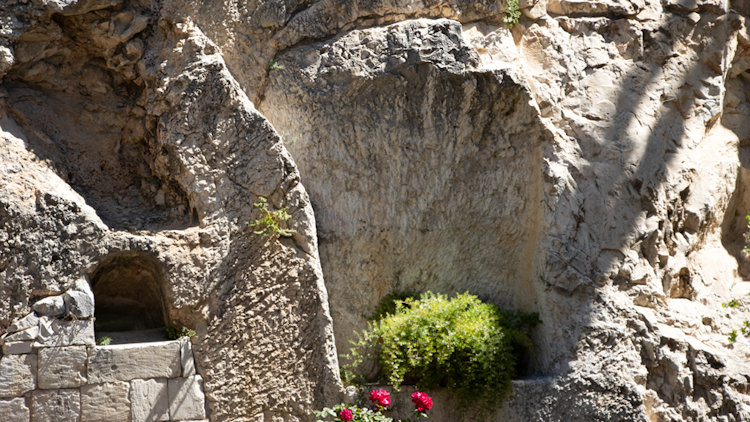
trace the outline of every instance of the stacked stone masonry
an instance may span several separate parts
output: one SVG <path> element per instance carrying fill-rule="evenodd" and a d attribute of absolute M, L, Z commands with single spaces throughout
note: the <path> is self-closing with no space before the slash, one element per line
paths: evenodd
<path fill-rule="evenodd" d="M 93 299 L 89 310 L 85 305 L 82 310 L 68 305 L 67 293 L 58 297 L 42 299 L 34 307 L 35 311 L 12 324 L 0 340 L 2 347 L 0 358 L 0 414 L 6 422 L 43 422 L 62 421 L 66 422 L 123 421 L 206 421 L 207 415 L 201 376 L 197 374 L 191 344 L 187 338 L 170 341 L 99 346 L 95 345 L 93 318 Z"/>

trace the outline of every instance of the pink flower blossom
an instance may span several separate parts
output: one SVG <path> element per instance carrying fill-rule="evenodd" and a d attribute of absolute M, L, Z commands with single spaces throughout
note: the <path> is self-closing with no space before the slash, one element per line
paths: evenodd
<path fill-rule="evenodd" d="M 353 418 L 353 414 L 351 410 L 346 408 L 339 413 L 339 419 L 343 422 L 348 422 Z"/>
<path fill-rule="evenodd" d="M 375 390 L 371 390 L 369 394 L 369 399 L 370 401 L 379 405 L 383 407 L 387 407 L 391 405 L 390 396 L 388 392 L 382 389 Z"/>
<path fill-rule="evenodd" d="M 412 401 L 415 405 L 417 412 L 424 412 L 431 409 L 433 405 L 432 398 L 425 393 L 421 392 L 416 392 L 411 395 Z"/>

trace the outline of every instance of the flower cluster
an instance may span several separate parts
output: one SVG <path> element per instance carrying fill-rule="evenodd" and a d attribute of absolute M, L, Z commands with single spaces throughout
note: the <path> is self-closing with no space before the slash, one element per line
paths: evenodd
<path fill-rule="evenodd" d="M 344 408 L 339 414 L 339 419 L 344 422 L 349 422 L 353 418 L 353 414 L 351 410 L 347 408 Z"/>
<path fill-rule="evenodd" d="M 391 406 L 391 398 L 388 391 L 381 389 L 377 389 L 369 392 L 369 400 L 372 404 L 372 408 L 364 407 L 359 407 L 355 405 L 338 404 L 330 408 L 325 408 L 320 411 L 314 411 L 315 415 L 321 418 L 334 417 L 335 421 L 344 422 L 393 422 L 393 419 L 387 416 L 383 413 Z M 415 392 L 410 396 L 415 406 L 415 412 L 417 416 L 428 417 L 426 411 L 431 409 L 433 405 L 432 398 L 424 392 Z M 412 422 L 411 418 L 406 420 L 399 420 L 399 422 Z M 323 419 L 318 419 L 318 422 L 323 422 Z"/>
<path fill-rule="evenodd" d="M 425 393 L 421 392 L 416 392 L 411 395 L 411 399 L 415 406 L 417 412 L 423 413 L 431 409 L 433 405 L 432 398 Z"/>
<path fill-rule="evenodd" d="M 370 391 L 369 396 L 369 400 L 373 403 L 380 407 L 385 408 L 389 407 L 391 405 L 390 394 L 386 391 L 382 389 L 378 389 Z"/>

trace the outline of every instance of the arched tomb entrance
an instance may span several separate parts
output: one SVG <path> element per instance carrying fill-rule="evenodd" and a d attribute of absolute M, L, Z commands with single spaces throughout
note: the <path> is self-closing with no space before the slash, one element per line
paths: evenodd
<path fill-rule="evenodd" d="M 166 340 L 165 328 L 166 324 L 166 309 L 162 287 L 165 281 L 165 276 L 158 262 L 152 255 L 142 252 L 123 252 L 108 256 L 100 264 L 91 277 L 92 290 L 95 298 L 95 330 L 97 338 L 108 336 L 114 343 Z"/>

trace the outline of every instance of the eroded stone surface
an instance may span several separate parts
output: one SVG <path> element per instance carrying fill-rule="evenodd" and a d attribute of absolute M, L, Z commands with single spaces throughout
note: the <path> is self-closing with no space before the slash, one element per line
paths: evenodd
<path fill-rule="evenodd" d="M 131 403 L 129 395 L 130 384 L 126 382 L 113 382 L 108 383 L 83 386 L 80 391 L 81 397 L 81 422 L 96 422 L 123 421 L 130 420 L 131 410 Z"/>
<path fill-rule="evenodd" d="M 196 375 L 195 361 L 194 358 L 191 341 L 187 338 L 181 338 L 180 341 L 181 348 L 180 350 L 181 360 L 182 376 L 185 377 Z"/>
<path fill-rule="evenodd" d="M 170 420 L 170 399 L 167 379 L 147 380 L 140 380 L 136 379 L 131 382 L 130 394 L 131 408 L 131 415 L 133 422 L 141 422 L 164 421 Z"/>
<path fill-rule="evenodd" d="M 23 398 L 15 398 L 6 400 L 0 398 L 0 415 L 4 415 L 5 420 L 8 422 L 30 422 L 30 411 L 26 404 L 26 400 Z"/>
<path fill-rule="evenodd" d="M 67 390 L 52 390 L 46 391 L 38 390 L 33 392 L 31 400 L 31 422 L 51 422 L 64 421 L 77 422 L 80 420 L 81 408 L 81 392 L 77 389 L 69 389 Z"/>
<path fill-rule="evenodd" d="M 127 381 L 135 379 L 158 378 L 173 378 L 181 375 L 180 345 L 178 341 L 171 342 L 119 345 L 91 348 L 87 364 L 88 378 L 90 383 L 99 383 L 113 381 Z"/>
<path fill-rule="evenodd" d="M 86 364 L 88 356 L 85 346 L 74 346 L 72 347 L 63 347 L 43 348 L 38 351 L 38 387 L 44 389 L 79 387 L 87 381 Z"/>
<path fill-rule="evenodd" d="M 171 418 L 179 420 L 189 420 L 205 418 L 206 414 L 205 409 L 205 398 L 202 389 L 202 378 L 198 375 L 185 378 L 177 378 L 169 380 L 169 411 Z"/>
<path fill-rule="evenodd" d="M 0 357 L 0 397 L 17 397 L 36 388 L 37 356 L 32 354 L 26 354 L 22 355 L 7 355 Z"/>
<path fill-rule="evenodd" d="M 36 347 L 58 347 L 76 345 L 90 345 L 94 344 L 94 325 L 92 320 L 64 320 L 46 317 L 41 319 L 40 324 L 40 332 L 36 343 Z"/>

